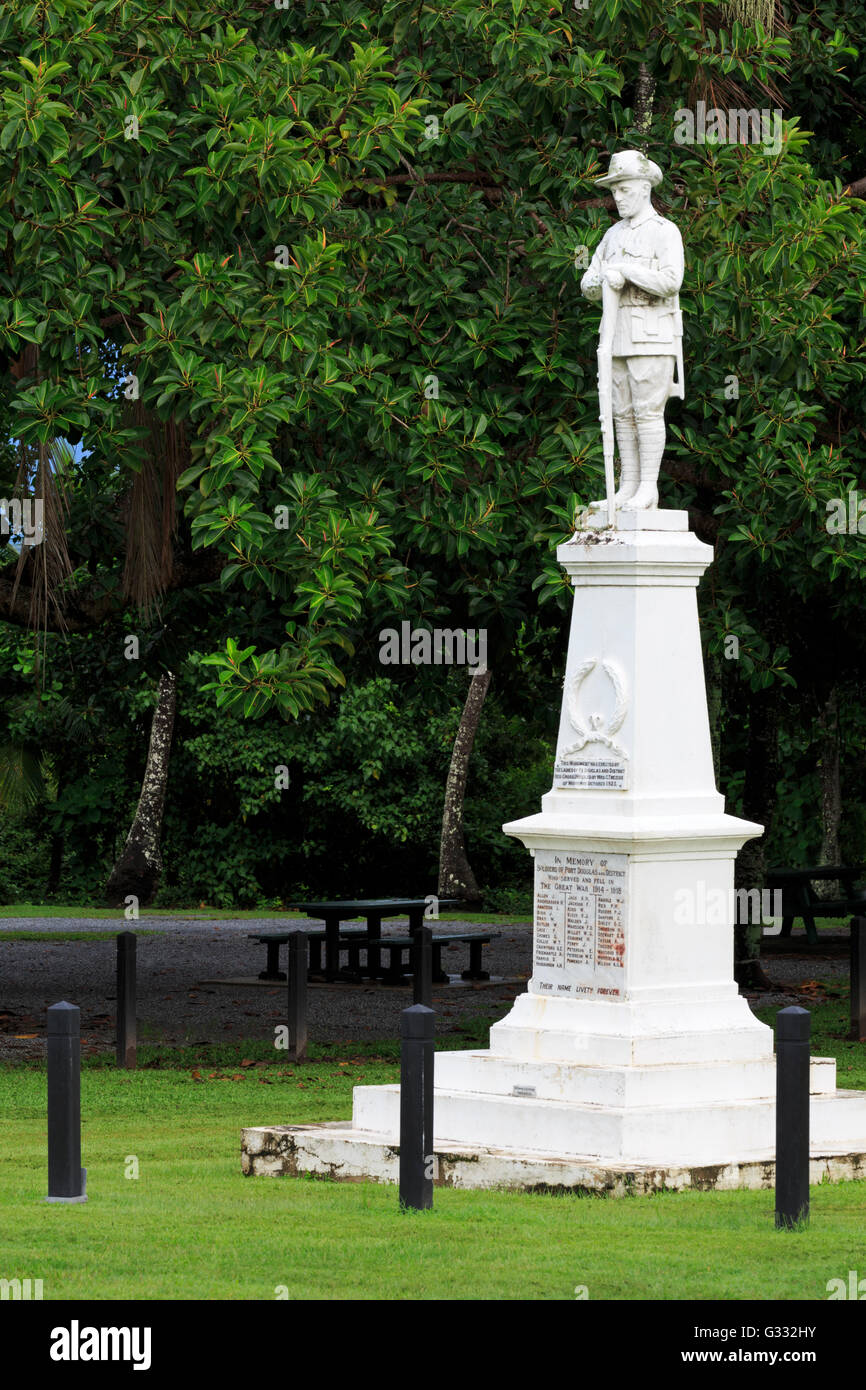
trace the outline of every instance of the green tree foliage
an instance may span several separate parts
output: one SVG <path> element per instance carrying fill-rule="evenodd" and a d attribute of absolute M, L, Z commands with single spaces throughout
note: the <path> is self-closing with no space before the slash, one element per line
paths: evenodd
<path fill-rule="evenodd" d="M 204 672 L 195 657 L 182 674 L 164 825 L 164 876 L 157 904 L 268 907 L 302 894 L 435 891 L 442 790 L 467 676 L 454 670 L 445 682 L 404 672 L 352 682 L 337 703 L 286 723 L 275 710 L 254 721 L 216 708 L 198 689 Z M 94 901 L 116 859 L 135 808 L 154 700 L 153 680 L 132 670 L 127 684 L 95 695 L 90 690 L 95 661 L 83 638 L 73 638 L 72 666 L 37 693 L 28 688 L 29 670 L 15 671 L 9 646 L 0 648 L 0 739 L 24 747 L 37 743 L 46 770 L 33 805 L 0 808 L 0 852 L 7 867 L 2 899 Z M 530 812 L 547 785 L 551 726 L 528 736 L 525 717 L 492 696 L 474 756 L 466 827 L 491 906 L 528 902 L 532 868 L 521 846 L 501 834 L 503 805 Z M 18 653 L 18 665 L 33 667 L 33 651 Z M 52 883 L 52 849 L 64 850 Z"/>
<path fill-rule="evenodd" d="M 862 478 L 864 207 L 846 189 L 866 174 L 855 4 L 784 5 L 772 34 L 740 23 L 735 5 L 608 0 L 582 9 L 554 0 L 458 0 L 421 6 L 409 1 L 218 5 L 59 2 L 41 7 L 10 0 L 0 21 L 5 77 L 0 111 L 2 292 L 8 304 L 1 332 L 16 437 L 36 457 L 58 434 L 83 432 L 90 455 L 75 468 L 68 536 L 72 577 L 59 587 L 70 625 L 124 624 L 124 505 L 148 467 L 163 470 L 158 505 L 178 480 L 146 433 L 154 419 L 178 444 L 180 520 L 169 571 L 153 583 L 170 621 L 152 626 L 154 661 L 169 635 L 206 655 L 220 708 L 233 715 L 307 715 L 345 675 L 370 676 L 373 633 L 394 617 L 489 627 L 493 670 L 515 688 L 541 657 L 555 676 L 570 593 L 553 555 L 582 505 L 602 487 L 594 361 L 597 315 L 579 296 L 582 249 L 590 256 L 613 214 L 592 183 L 614 150 L 639 140 L 666 172 L 656 203 L 684 232 L 686 401 L 670 404 L 664 504 L 689 507 L 693 528 L 717 550 L 700 602 L 710 670 L 722 684 L 723 783 L 755 801 L 742 778 L 756 729 L 784 723 L 799 748 L 832 688 L 852 689 L 863 663 L 859 602 L 863 558 L 858 536 L 827 532 L 828 506 Z M 784 112 L 780 146 L 676 142 L 677 112 L 701 100 Z M 642 65 L 656 81 L 650 124 L 635 132 L 632 106 Z M 115 361 L 138 378 L 144 420 L 117 389 Z M 0 569 L 0 612 L 19 621 L 7 574 Z"/>
<path fill-rule="evenodd" d="M 348 389 L 329 356 L 332 305 L 347 283 L 339 245 L 329 244 L 321 222 L 353 177 L 405 146 L 417 111 L 397 97 L 383 48 L 355 45 L 339 64 L 294 42 L 259 47 L 228 8 L 208 14 L 170 3 L 163 14 L 151 5 L 67 2 L 51 6 L 11 5 L 0 20 L 0 50 L 6 59 L 0 116 L 0 141 L 9 177 L 0 199 L 0 232 L 6 247 L 2 291 L 8 302 L 0 339 L 17 386 L 10 403 L 25 466 L 59 435 L 85 435 L 89 458 L 78 485 L 97 478 L 88 538 L 98 557 L 83 595 L 74 545 L 68 604 L 85 621 L 98 621 L 123 600 L 111 541 L 125 489 L 154 464 L 148 430 L 130 417 L 129 398 L 186 443 L 181 488 L 199 482 L 188 503 L 189 547 L 218 552 L 222 582 L 265 593 L 282 605 L 289 622 L 281 643 L 258 658 L 246 647 L 242 661 L 287 715 L 307 707 L 341 677 L 332 652 L 345 643 L 344 628 L 378 592 L 399 594 L 400 567 L 389 564 L 390 541 L 374 509 L 336 508 L 334 491 L 281 465 L 275 456 L 311 403 L 337 402 Z M 165 576 L 154 574 L 151 589 L 184 587 L 214 570 L 175 561 Z M 102 346 L 108 339 L 118 351 L 127 385 L 121 393 Z M 257 699 L 223 691 L 223 702 L 255 712 Z M 174 527 L 163 493 L 176 479 L 163 475 L 156 502 Z M 276 529 L 275 506 L 286 524 Z"/>

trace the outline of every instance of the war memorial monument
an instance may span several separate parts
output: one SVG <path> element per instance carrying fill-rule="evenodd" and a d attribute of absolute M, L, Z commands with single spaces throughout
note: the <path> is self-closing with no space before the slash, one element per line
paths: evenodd
<path fill-rule="evenodd" d="M 714 553 L 688 529 L 688 513 L 658 507 L 658 479 L 665 441 L 664 403 L 684 391 L 680 292 L 684 261 L 680 231 L 652 207 L 651 194 L 663 173 L 638 150 L 616 153 L 598 184 L 611 190 L 621 219 L 605 234 L 580 284 L 586 298 L 602 302 L 598 378 L 607 496 L 587 508 L 573 537 L 556 552 L 575 590 L 552 786 L 538 813 L 503 826 L 528 847 L 535 864 L 533 972 L 526 991 L 490 1033 L 489 1049 L 439 1052 L 435 1061 L 435 1142 L 438 1181 L 461 1186 L 555 1186 L 646 1192 L 663 1187 L 755 1187 L 772 1185 L 775 1137 L 774 1035 L 740 996 L 733 972 L 733 912 L 720 922 L 700 910 L 713 894 L 733 903 L 735 855 L 763 827 L 727 814 L 714 778 L 696 591 Z M 314 1173 L 397 1181 L 400 1086 L 357 1086 L 351 1123 L 246 1129 L 243 1166 L 250 1173 Z M 836 1091 L 834 1059 L 811 1059 L 811 1179 L 862 1177 L 866 1171 L 866 1092 Z M 619 489 L 614 491 L 614 438 L 620 461 Z"/>

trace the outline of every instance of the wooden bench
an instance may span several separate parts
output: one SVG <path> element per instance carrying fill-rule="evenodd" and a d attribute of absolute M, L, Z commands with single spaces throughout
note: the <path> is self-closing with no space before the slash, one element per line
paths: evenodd
<path fill-rule="evenodd" d="M 491 977 L 483 968 L 482 955 L 483 947 L 500 936 L 500 932 L 480 933 L 439 932 L 434 929 L 432 935 L 433 969 L 432 978 L 434 983 L 447 983 L 451 976 L 442 970 L 441 955 L 443 946 L 467 943 L 470 955 L 469 968 L 461 973 L 461 978 L 468 981 L 486 981 Z M 372 948 L 389 951 L 389 966 L 379 977 L 387 984 L 401 984 L 405 982 L 406 968 L 403 963 L 404 951 L 412 952 L 415 944 L 413 938 L 408 936 L 384 937 L 369 943 Z M 411 974 L 415 973 L 414 964 L 410 962 Z"/>
<path fill-rule="evenodd" d="M 264 944 L 267 951 L 266 968 L 257 977 L 262 980 L 285 981 L 288 975 L 279 968 L 279 948 L 288 942 L 294 932 L 263 932 L 259 933 L 248 933 L 249 938 Z M 359 953 L 362 946 L 366 946 L 369 940 L 367 929 L 363 927 L 345 927 L 340 930 L 339 943 L 339 952 L 348 951 L 349 969 L 359 970 Z M 305 931 L 309 945 L 309 964 L 308 973 L 310 977 L 323 975 L 322 948 L 326 938 L 326 929 L 310 929 Z"/>
<path fill-rule="evenodd" d="M 809 943 L 818 944 L 816 918 L 830 918 L 866 916 L 866 887 L 857 886 L 856 880 L 864 874 L 861 866 L 841 865 L 804 868 L 772 868 L 767 872 L 767 888 L 771 891 L 780 890 L 782 895 L 782 937 L 790 937 L 795 917 L 802 918 Z M 818 881 L 838 881 L 842 883 L 845 896 L 837 898 L 820 898 L 812 885 Z"/>

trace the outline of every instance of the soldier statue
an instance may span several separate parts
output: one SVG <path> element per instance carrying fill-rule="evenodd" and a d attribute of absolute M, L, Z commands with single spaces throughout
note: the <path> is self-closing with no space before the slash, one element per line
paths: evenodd
<path fill-rule="evenodd" d="M 653 209 L 650 192 L 663 180 L 660 168 L 636 149 L 613 154 L 607 174 L 594 182 L 610 189 L 621 220 L 606 231 L 581 281 L 582 294 L 595 301 L 618 291 L 615 316 L 608 339 L 608 378 L 604 378 L 601 347 L 599 354 L 599 388 L 603 435 L 606 410 L 611 412 L 621 464 L 619 488 L 610 506 L 632 511 L 658 507 L 657 481 L 665 443 L 664 408 L 669 396 L 683 397 L 682 324 L 678 293 L 684 273 L 683 243 L 677 226 Z M 601 510 L 609 502 L 593 502 L 590 509 Z M 610 430 L 610 467 L 612 476 L 612 434 Z"/>

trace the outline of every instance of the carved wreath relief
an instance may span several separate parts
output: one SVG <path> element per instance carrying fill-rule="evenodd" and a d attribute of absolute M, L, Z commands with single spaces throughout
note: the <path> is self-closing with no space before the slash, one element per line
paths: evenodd
<path fill-rule="evenodd" d="M 613 660 L 603 659 L 600 666 L 612 685 L 614 696 L 614 711 L 608 720 L 598 712 L 584 712 L 581 705 L 582 688 L 587 676 L 599 665 L 598 658 L 592 657 L 582 663 L 565 689 L 565 709 L 568 722 L 578 736 L 577 741 L 561 749 L 554 771 L 554 787 L 566 788 L 622 790 L 626 788 L 628 755 L 615 738 L 625 720 L 628 709 L 628 698 L 623 673 Z M 609 751 L 614 757 L 580 758 L 576 756 L 592 745 L 599 745 Z"/>

